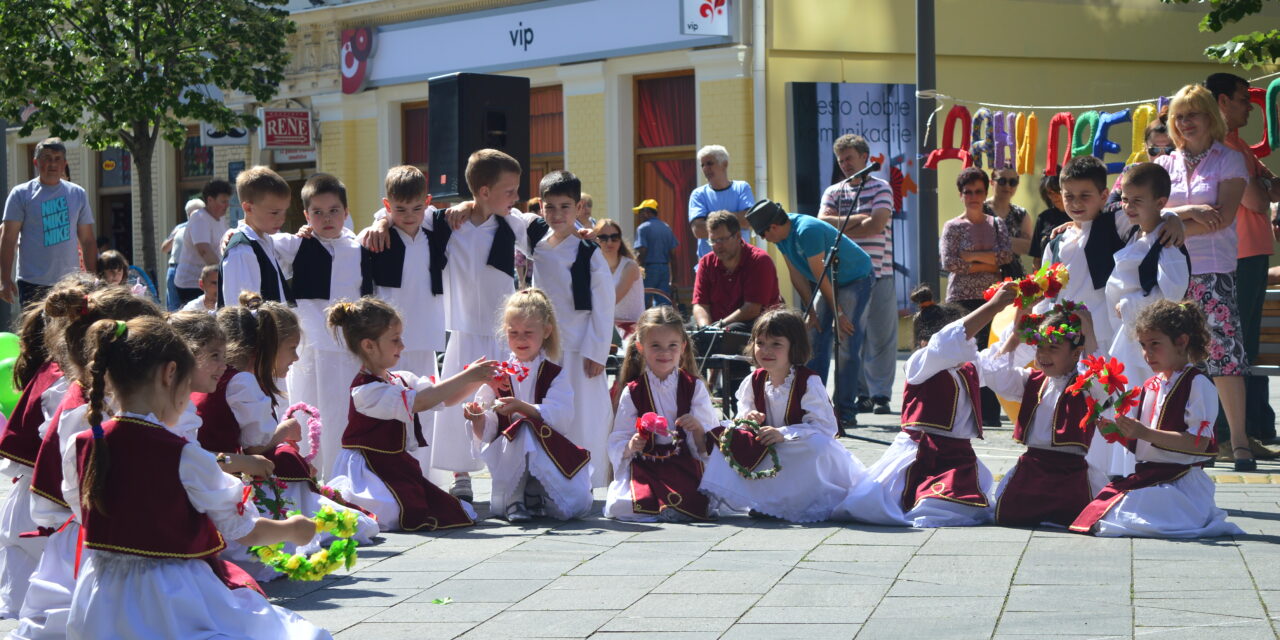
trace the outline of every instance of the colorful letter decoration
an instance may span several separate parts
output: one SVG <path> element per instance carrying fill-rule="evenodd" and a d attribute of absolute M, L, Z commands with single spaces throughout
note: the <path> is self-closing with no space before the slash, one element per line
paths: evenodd
<path fill-rule="evenodd" d="M 1263 129 L 1264 136 L 1261 142 L 1251 146 L 1250 148 L 1255 157 L 1259 159 L 1265 158 L 1271 154 L 1270 135 L 1270 129 L 1272 125 L 1272 114 L 1268 113 L 1266 98 L 1267 90 L 1255 87 L 1249 89 L 1250 102 L 1262 108 L 1263 112 L 1267 117 L 1266 123 Z"/>
<path fill-rule="evenodd" d="M 1017 168 L 1019 174 L 1028 175 L 1035 173 L 1035 156 L 1037 149 L 1038 126 L 1037 117 L 1033 111 L 1028 117 L 1019 111 L 1016 118 Z"/>
<path fill-rule="evenodd" d="M 1098 111 L 1087 111 L 1076 117 L 1073 133 L 1071 147 L 1071 157 L 1087 156 L 1093 154 L 1093 139 L 1100 121 Z"/>
<path fill-rule="evenodd" d="M 1071 154 L 1070 148 L 1060 154 L 1060 128 L 1065 127 L 1069 148 L 1070 140 L 1075 124 L 1075 117 L 1069 112 L 1060 112 L 1052 117 L 1048 125 L 1046 167 L 1045 175 L 1057 175 L 1060 171 L 1062 166 L 1070 160 Z"/>
<path fill-rule="evenodd" d="M 928 169 L 937 169 L 939 161 L 952 159 L 961 160 L 966 168 L 973 165 L 972 156 L 964 146 L 970 137 L 971 129 L 971 117 L 967 107 L 956 104 L 949 111 L 942 131 L 942 147 L 930 152 L 924 166 Z M 961 128 L 958 147 L 955 143 L 955 129 L 958 124 Z"/>
<path fill-rule="evenodd" d="M 995 160 L 994 169 L 1014 168 L 1016 171 L 1017 143 L 1015 134 L 1017 114 L 1013 112 L 1006 113 L 997 111 L 994 115 L 994 124 Z"/>
<path fill-rule="evenodd" d="M 994 165 L 994 152 L 992 114 L 986 107 L 979 109 L 974 115 L 972 121 L 972 141 L 970 151 L 975 167 L 982 168 L 987 165 Z M 984 165 L 984 156 L 986 161 Z"/>
<path fill-rule="evenodd" d="M 1118 112 L 1104 112 L 1099 115 L 1099 122 L 1095 131 L 1092 148 L 1094 156 L 1103 159 L 1107 153 L 1120 153 L 1120 146 L 1107 138 L 1111 126 L 1130 121 L 1130 109 L 1125 109 Z M 1124 170 L 1125 162 L 1106 163 L 1108 173 L 1119 173 Z"/>
<path fill-rule="evenodd" d="M 1273 150 L 1280 148 L 1280 108 L 1277 107 L 1277 102 L 1280 97 L 1280 78 L 1276 78 L 1269 86 L 1266 92 L 1266 117 L 1268 137 L 1270 148 Z"/>
<path fill-rule="evenodd" d="M 1150 122 L 1156 117 L 1156 110 L 1154 104 L 1146 103 L 1135 108 L 1132 115 L 1132 125 L 1131 152 L 1125 164 L 1130 165 L 1148 161 L 1150 159 L 1146 151 L 1145 131 Z"/>

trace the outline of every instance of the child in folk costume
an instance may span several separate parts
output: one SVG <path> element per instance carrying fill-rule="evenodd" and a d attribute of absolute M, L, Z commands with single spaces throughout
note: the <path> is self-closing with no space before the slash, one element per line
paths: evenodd
<path fill-rule="evenodd" d="M 272 235 L 277 233 L 284 224 L 291 199 L 291 191 L 287 182 L 269 167 L 255 166 L 238 174 L 236 181 L 236 189 L 245 217 L 229 239 L 220 262 L 218 306 L 235 306 L 244 292 L 257 295 L 263 300 L 293 304 L 294 298 L 280 266 Z"/>
<path fill-rule="evenodd" d="M 1072 531 L 1110 537 L 1194 538 L 1243 534 L 1243 530 L 1226 520 L 1226 513 L 1214 503 L 1214 484 L 1201 467 L 1217 453 L 1213 424 L 1218 414 L 1218 395 L 1210 377 L 1190 363 L 1206 357 L 1209 337 L 1204 314 L 1194 303 L 1160 300 L 1146 307 L 1136 319 L 1135 328 L 1144 356 L 1156 374 L 1143 385 L 1135 418 L 1116 414 L 1114 423 L 1135 450 L 1137 461 L 1135 473 L 1106 486 L 1083 510 L 1070 526 Z"/>
<path fill-rule="evenodd" d="M 757 433 L 735 427 L 731 435 L 727 429 L 720 435 L 721 449 L 711 454 L 700 490 L 719 499 L 735 510 L 749 510 L 795 522 L 824 522 L 866 473 L 865 467 L 834 439 L 837 429 L 835 414 L 820 376 L 803 365 L 812 357 L 804 320 L 794 311 L 780 309 L 765 313 L 753 326 L 750 348 L 757 369 L 743 381 L 737 392 L 739 414 L 760 426 Z M 768 473 L 767 446 L 776 451 L 773 464 L 780 468 L 774 476 L 754 477 L 751 473 Z"/>
<path fill-rule="evenodd" d="M 965 316 L 961 306 L 935 304 L 931 289 L 921 285 L 911 295 L 920 308 L 914 319 L 914 338 L 918 348 L 907 361 L 902 417 L 902 431 L 881 458 L 867 470 L 868 479 L 856 485 L 832 516 L 836 519 L 849 519 L 876 524 L 928 527 L 981 525 L 993 518 L 988 497 L 992 480 L 990 472 L 974 454 L 970 438 L 982 438 L 980 375 L 974 363 L 979 355 L 974 337 L 1007 302 L 992 300 Z"/>
<path fill-rule="evenodd" d="M 83 525 L 83 557 L 71 604 L 66 638 L 142 637 L 151 638 L 232 637 L 315 639 L 331 637 L 292 612 L 270 604 L 243 573 L 217 556 L 227 537 L 245 545 L 270 544 L 283 540 L 303 544 L 315 534 L 315 522 L 299 516 L 280 521 L 258 518 L 253 509 L 242 510 L 242 483 L 219 470 L 212 454 L 169 431 L 187 404 L 194 359 L 182 340 L 159 318 L 145 317 L 124 321 L 100 320 L 88 332 L 89 429 L 77 435 L 67 446 L 59 463 L 64 472 L 63 491 Z M 119 410 L 111 412 L 105 403 L 105 387 L 110 384 Z"/>
<path fill-rule="evenodd" d="M 692 347 L 680 316 L 671 306 L 662 306 L 646 309 L 637 323 L 637 337 L 628 345 L 619 378 L 624 384 L 609 441 L 609 453 L 615 476 L 608 490 L 604 516 L 637 522 L 709 520 L 717 515 L 708 498 L 698 490 L 709 453 L 708 429 L 718 425 L 719 418 L 703 381 L 697 376 Z"/>
<path fill-rule="evenodd" d="M 376 514 L 382 530 L 435 530 L 474 525 L 475 512 L 470 505 L 432 485 L 412 450 L 427 447 L 418 415 L 444 403 L 460 403 L 497 372 L 496 362 L 480 359 L 458 374 L 438 383 L 409 371 L 392 371 L 405 347 L 402 338 L 404 324 L 390 304 L 368 296 L 355 302 L 339 302 L 327 311 L 328 325 L 341 329 L 346 346 L 364 365 L 351 383 L 348 420 L 331 485 L 345 494 L 352 502 Z"/>
<path fill-rule="evenodd" d="M 581 186 L 579 179 L 570 172 L 559 170 L 547 174 L 540 183 L 541 206 L 546 225 L 529 225 L 528 254 L 532 266 L 533 284 L 544 291 L 554 306 L 564 339 L 562 357 L 558 360 L 574 393 L 574 418 L 557 426 L 568 439 L 586 448 L 599 463 L 593 466 L 591 481 L 593 487 L 607 486 L 606 446 L 611 405 L 607 378 L 604 374 L 605 364 L 612 344 L 615 291 L 608 264 L 596 243 L 577 237 L 575 223 L 580 204 Z"/>
<path fill-rule="evenodd" d="M 24 639 L 65 637 L 75 581 L 75 562 L 81 523 L 74 518 L 64 493 L 62 455 L 77 434 L 88 428 L 87 381 L 90 373 L 86 356 L 86 335 L 90 325 L 99 320 L 125 320 L 141 316 L 162 317 L 162 311 L 150 299 L 136 296 L 124 286 L 107 286 L 91 291 L 87 288 L 73 287 L 48 295 L 44 303 L 45 313 L 62 325 L 61 335 L 55 337 L 51 350 L 71 381 L 58 407 L 44 429 L 45 433 L 36 457 L 32 475 L 30 513 L 39 534 L 48 538 L 20 611 L 20 622 L 11 637 Z"/>
<path fill-rule="evenodd" d="M 1117 329 L 1111 345 L 1100 345 L 1108 349 L 1111 356 L 1123 363 L 1128 378 L 1135 382 L 1149 379 L 1154 373 L 1145 361 L 1133 327 L 1139 313 L 1147 306 L 1161 299 L 1179 301 L 1185 297 L 1189 281 L 1189 259 L 1185 248 L 1166 247 L 1158 241 L 1157 234 L 1164 224 L 1161 213 L 1170 193 L 1170 179 L 1166 170 L 1153 162 L 1129 166 L 1123 178 L 1121 193 L 1125 223 L 1130 227 L 1123 234 L 1127 239 L 1127 245 L 1115 254 L 1115 268 L 1107 282 L 1105 312 L 1111 314 Z M 1134 471 L 1135 459 L 1133 453 L 1118 443 L 1105 443 L 1107 462 L 1099 462 L 1109 477 L 1126 476 Z M 1091 450 L 1093 456 L 1102 455 L 1102 449 L 1095 453 Z"/>
<path fill-rule="evenodd" d="M 1069 525 L 1106 480 L 1104 475 L 1086 462 L 1085 456 L 1094 440 L 1094 424 L 1082 422 L 1089 413 L 1088 394 L 1096 401 L 1106 401 L 1101 385 L 1091 385 L 1090 390 L 1072 392 L 1069 388 L 1083 370 L 1081 355 L 1098 353 L 1098 346 L 1093 336 L 1091 315 L 1086 308 L 1060 303 L 1042 318 L 1019 308 L 1014 327 L 1003 343 L 983 351 L 978 363 L 983 382 L 1003 398 L 1022 400 L 1012 438 L 1028 447 L 996 489 L 996 523 L 1009 526 Z M 1016 285 L 1008 284 L 992 299 L 1006 306 L 1013 297 Z"/>
<path fill-rule="evenodd" d="M 512 523 L 526 522 L 532 518 L 549 516 L 562 521 L 584 516 L 592 507 L 591 453 L 576 444 L 560 425 L 574 421 L 574 392 L 569 374 L 553 361 L 559 356 L 560 336 L 556 313 L 548 296 L 539 289 L 525 289 L 509 297 L 501 324 L 511 354 L 498 381 L 480 388 L 474 401 L 463 407 L 493 479 L 490 511 Z"/>

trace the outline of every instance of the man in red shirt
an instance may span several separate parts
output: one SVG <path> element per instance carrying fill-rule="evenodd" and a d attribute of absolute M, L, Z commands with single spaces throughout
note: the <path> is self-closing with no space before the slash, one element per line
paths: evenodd
<path fill-rule="evenodd" d="M 708 238 L 712 251 L 699 259 L 693 295 L 695 321 L 699 327 L 714 325 L 730 331 L 750 332 L 755 321 L 766 309 L 782 303 L 774 263 L 766 252 L 742 240 L 739 221 L 733 213 L 726 211 L 715 211 L 707 217 Z"/>

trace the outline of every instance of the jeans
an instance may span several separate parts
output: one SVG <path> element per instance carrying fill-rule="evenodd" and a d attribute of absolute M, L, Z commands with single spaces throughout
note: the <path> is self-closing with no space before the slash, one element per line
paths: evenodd
<path fill-rule="evenodd" d="M 1236 272 L 1238 308 L 1244 346 L 1250 363 L 1254 362 L 1259 354 L 1261 321 L 1267 286 L 1266 282 L 1270 256 L 1261 255 L 1239 259 Z M 1265 440 L 1276 437 L 1274 409 L 1270 405 L 1268 376 L 1249 375 L 1245 377 L 1246 393 L 1246 431 L 1249 436 Z M 1218 421 L 1225 426 L 1225 417 Z"/>
<path fill-rule="evenodd" d="M 18 291 L 18 295 L 19 309 L 23 309 L 32 304 L 40 302 L 48 293 L 51 287 L 28 282 L 18 279 L 16 283 Z"/>
<path fill-rule="evenodd" d="M 643 281 L 645 289 L 657 289 L 669 295 L 671 294 L 670 281 L 670 267 L 668 263 L 649 263 L 644 266 L 644 276 Z M 669 304 L 667 300 L 653 294 L 645 293 L 645 308 L 665 304 Z"/>
<path fill-rule="evenodd" d="M 178 310 L 181 306 L 178 290 L 174 281 L 176 274 L 176 265 L 170 264 L 167 269 L 166 276 L 166 309 L 171 312 Z"/>
<path fill-rule="evenodd" d="M 862 344 L 866 330 L 865 324 L 857 321 L 862 317 L 869 300 L 873 280 L 868 276 L 838 287 L 836 293 L 837 302 L 843 315 L 853 321 L 855 328 L 853 335 L 841 338 L 834 392 L 836 415 L 840 420 L 856 416 L 855 400 L 858 378 L 862 369 L 861 354 Z M 812 369 L 825 381 L 829 370 L 833 340 L 834 316 L 830 303 L 820 295 L 815 304 L 819 330 L 808 330 L 813 350 L 813 356 L 807 366 Z"/>
<path fill-rule="evenodd" d="M 863 366 L 860 372 L 857 389 L 857 396 L 891 398 L 897 362 L 898 332 L 899 327 L 896 296 L 893 276 L 876 277 L 870 289 L 869 302 L 859 324 L 865 328 L 865 339 L 862 349 Z"/>

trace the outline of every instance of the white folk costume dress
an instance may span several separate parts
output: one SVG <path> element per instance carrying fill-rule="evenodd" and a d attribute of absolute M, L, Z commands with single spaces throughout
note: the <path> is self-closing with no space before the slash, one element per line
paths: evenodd
<path fill-rule="evenodd" d="M 257 516 L 253 507 L 243 508 L 243 484 L 220 470 L 212 454 L 166 430 L 153 415 L 123 414 L 101 425 L 101 439 L 95 440 L 93 431 L 83 432 L 67 447 L 62 462 L 63 492 L 84 522 L 84 555 L 71 604 L 67 638 L 237 638 L 322 639 L 332 637 L 287 609 L 271 605 L 247 576 L 218 557 L 226 539 L 239 539 L 252 532 Z M 108 445 L 112 461 L 107 478 L 103 512 L 80 506 L 79 483 L 96 443 Z M 166 526 L 154 527 L 157 518 Z"/>
<path fill-rule="evenodd" d="M 969 439 L 981 436 L 980 372 L 973 363 L 979 357 L 975 340 L 967 337 L 962 321 L 955 321 L 931 337 L 927 345 L 911 354 L 907 362 L 902 418 L 903 430 L 882 457 L 867 470 L 867 479 L 855 486 L 833 514 L 833 519 L 854 520 L 874 524 L 928 527 L 981 525 L 992 521 L 993 511 L 989 497 L 993 475 L 974 453 Z"/>
<path fill-rule="evenodd" d="M 775 446 L 781 471 L 773 477 L 748 479 L 730 466 L 722 450 L 712 451 L 700 488 L 736 511 L 753 510 L 789 521 L 803 523 L 825 521 L 866 473 L 865 467 L 835 440 L 837 424 L 830 400 L 819 376 L 807 367 L 795 366 L 779 384 L 769 380 L 765 369 L 758 369 L 742 381 L 737 393 L 739 414 L 760 411 L 766 415 L 764 426 L 776 426 L 785 438 Z M 759 471 L 769 468 L 771 461 L 750 431 L 739 429 L 733 434 L 731 454 L 744 469 Z"/>
<path fill-rule="evenodd" d="M 1189 261 L 1185 250 L 1160 246 L 1157 239 L 1160 226 L 1151 233 L 1129 232 L 1129 243 L 1115 255 L 1115 268 L 1106 285 L 1106 312 L 1116 324 L 1115 336 L 1109 347 L 1109 355 L 1124 364 L 1126 377 L 1134 384 L 1155 374 L 1146 363 L 1134 329 L 1138 314 L 1149 305 L 1161 299 L 1180 301 L 1185 298 L 1189 280 Z M 1095 436 L 1090 458 L 1110 476 L 1126 476 L 1134 472 L 1136 460 L 1132 452 L 1117 443 L 1107 443 Z"/>
<path fill-rule="evenodd" d="M 1199 444 L 1186 451 L 1166 449 L 1141 439 L 1133 443 L 1138 463 L 1134 474 L 1106 486 L 1083 511 L 1071 526 L 1072 531 L 1108 537 L 1196 538 L 1244 534 L 1240 528 L 1226 520 L 1227 513 L 1215 505 L 1213 482 L 1201 468 L 1217 451 L 1213 428 L 1218 412 L 1218 398 L 1216 388 L 1209 377 L 1189 364 L 1167 380 L 1159 373 L 1147 381 L 1140 396 L 1140 422 L 1158 430 L 1190 434 L 1197 438 Z"/>
<path fill-rule="evenodd" d="M 569 439 L 590 451 L 593 459 L 600 462 L 593 466 L 591 482 L 593 487 L 607 487 L 609 470 L 606 464 L 608 435 L 612 427 L 612 408 L 607 377 L 604 373 L 588 378 L 584 370 L 584 360 L 589 360 L 602 366 L 606 364 L 612 344 L 614 310 L 616 294 L 607 262 L 595 243 L 570 236 L 552 247 L 549 233 L 535 240 L 535 227 L 530 227 L 529 241 L 532 246 L 528 257 L 532 265 L 533 285 L 545 291 L 554 306 L 562 344 L 562 356 L 559 361 L 574 392 L 575 413 L 572 421 L 563 425 L 562 432 Z"/>
<path fill-rule="evenodd" d="M 434 287 L 429 270 L 437 252 L 437 240 L 432 237 L 429 222 L 412 236 L 392 225 L 389 230 L 389 248 L 377 253 L 363 250 L 363 268 L 366 278 L 363 289 L 393 306 L 401 317 L 404 348 L 397 366 L 425 378 L 434 378 L 438 373 L 436 354 L 445 349 L 444 297 Z M 434 433 L 435 412 L 422 412 L 418 417 L 428 443 L 436 444 Z M 347 405 L 353 372 L 334 390 Z M 431 451 L 424 447 L 413 452 L 425 470 L 431 465 Z M 429 207 L 426 215 L 432 215 Z"/>
<path fill-rule="evenodd" d="M 706 496 L 698 491 L 707 457 L 682 428 L 675 427 L 676 419 L 689 414 L 707 431 L 719 426 L 719 419 L 704 383 L 695 376 L 678 369 L 663 380 L 648 371 L 625 386 L 620 399 L 608 445 L 610 459 L 614 467 L 614 478 L 609 487 L 604 512 L 605 517 L 638 522 L 652 522 L 660 520 L 706 520 L 716 517 L 716 511 Z M 650 411 L 666 419 L 670 436 L 653 435 L 642 452 L 630 457 L 625 454 L 628 442 L 637 432 L 636 419 Z"/>
<path fill-rule="evenodd" d="M 247 291 L 259 293 L 264 300 L 292 304 L 294 300 L 286 279 L 281 269 L 271 234 L 258 234 L 243 221 L 229 240 L 220 264 L 220 285 L 218 299 L 218 307 L 238 305 L 240 292 Z"/>
<path fill-rule="evenodd" d="M 1008 400 L 1019 399 L 1021 403 L 1013 435 L 1014 440 L 1028 447 L 1000 483 L 995 492 L 995 522 L 1007 526 L 1035 526 L 1043 524 L 1067 527 L 1107 482 L 1106 476 L 1086 462 L 1085 456 L 1095 439 L 1093 426 L 1081 427 L 1081 421 L 1088 412 L 1085 394 L 1092 394 L 1095 400 L 1105 400 L 1099 384 L 1077 394 L 1064 393 L 1079 374 L 1088 368 L 1081 363 L 1069 376 L 1051 377 L 1024 364 L 1035 359 L 1035 349 L 1022 343 L 1012 353 L 1000 354 L 1001 344 L 983 350 L 978 363 L 982 379 L 988 388 Z"/>
<path fill-rule="evenodd" d="M 0 507 L 0 618 L 16 618 L 27 593 L 29 580 L 43 553 L 48 537 L 39 535 L 21 535 L 38 530 L 31 516 L 30 505 L 32 494 L 30 490 L 33 468 L 44 433 L 69 384 L 56 363 L 51 361 L 38 369 L 36 374 L 27 383 L 0 437 L 0 473 L 13 479 L 8 494 Z"/>
<path fill-rule="evenodd" d="M 443 293 L 446 330 L 449 334 L 441 376 L 450 377 L 478 358 L 495 358 L 508 351 L 504 336 L 497 335 L 502 312 L 507 298 L 515 291 L 515 249 L 527 247 L 527 228 L 529 220 L 538 216 L 511 210 L 507 216 L 493 215 L 478 225 L 468 221 L 455 230 L 450 227 L 444 212 L 429 208 L 427 224 L 431 227 L 437 250 L 431 270 L 432 288 Z M 473 446 L 470 425 L 463 415 L 461 406 L 444 407 L 436 413 L 437 427 L 430 446 L 431 468 L 455 472 L 474 472 L 484 468 Z"/>
<path fill-rule="evenodd" d="M 214 392 L 209 394 L 193 393 L 192 398 L 202 422 L 198 432 L 199 443 L 205 449 L 214 453 L 241 453 L 246 449 L 262 447 L 269 445 L 279 421 L 272 399 L 265 393 L 252 373 L 238 371 L 228 365 Z M 261 454 L 272 461 L 275 467 L 271 480 L 283 481 L 288 486 L 281 492 L 289 511 L 297 510 L 310 518 L 324 506 L 340 511 L 357 511 L 357 532 L 353 538 L 362 544 L 368 544 L 378 533 L 378 523 L 367 515 L 319 494 L 319 486 L 294 443 L 285 442 Z M 227 557 L 238 564 L 260 581 L 274 580 L 282 575 L 259 561 L 240 545 L 233 541 L 228 543 Z M 317 534 L 308 545 L 296 549 L 291 543 L 285 545 L 285 552 L 312 553 L 334 538 L 329 534 Z"/>
<path fill-rule="evenodd" d="M 343 228 L 341 237 L 330 239 L 317 236 L 305 239 L 289 234 L 275 234 L 273 240 L 284 273 L 290 280 L 302 333 L 298 350 L 299 360 L 291 366 L 287 375 L 288 396 L 291 404 L 301 402 L 316 408 L 321 414 L 320 452 L 312 461 L 322 478 L 329 478 L 340 449 L 347 416 L 349 383 L 360 369 L 360 362 L 336 336 L 326 323 L 325 308 L 341 300 L 354 301 L 372 290 L 362 290 L 362 249 L 351 233 Z M 299 444 L 303 455 L 311 455 L 309 439 L 305 437 Z M 300 420 L 306 433 L 306 418 L 300 415 Z"/>
<path fill-rule="evenodd" d="M 496 415 L 491 406 L 498 395 L 489 384 L 482 387 L 475 394 L 475 401 L 486 408 L 484 434 L 478 441 L 481 457 L 489 468 L 492 479 L 490 512 L 504 518 L 509 505 L 525 500 L 528 477 L 533 476 L 542 487 L 543 506 L 549 516 L 562 521 L 582 517 L 590 511 L 593 501 L 591 478 L 593 455 L 573 441 L 557 425 L 571 423 L 574 418 L 574 389 L 569 383 L 570 376 L 540 353 L 532 362 L 520 362 L 513 353 L 508 361 L 530 368 L 525 376 L 510 376 L 511 390 L 500 394 L 521 400 L 537 408 L 541 418 L 534 420 L 518 415 L 513 418 Z"/>
<path fill-rule="evenodd" d="M 350 384 L 348 421 L 330 485 L 353 503 L 375 514 L 382 529 L 410 531 L 446 529 L 472 525 L 476 515 L 470 504 L 458 500 L 428 481 L 414 450 L 427 447 L 418 413 L 411 412 L 416 394 L 432 386 L 431 380 L 406 371 L 391 372 L 391 380 L 383 380 L 362 369 Z"/>

